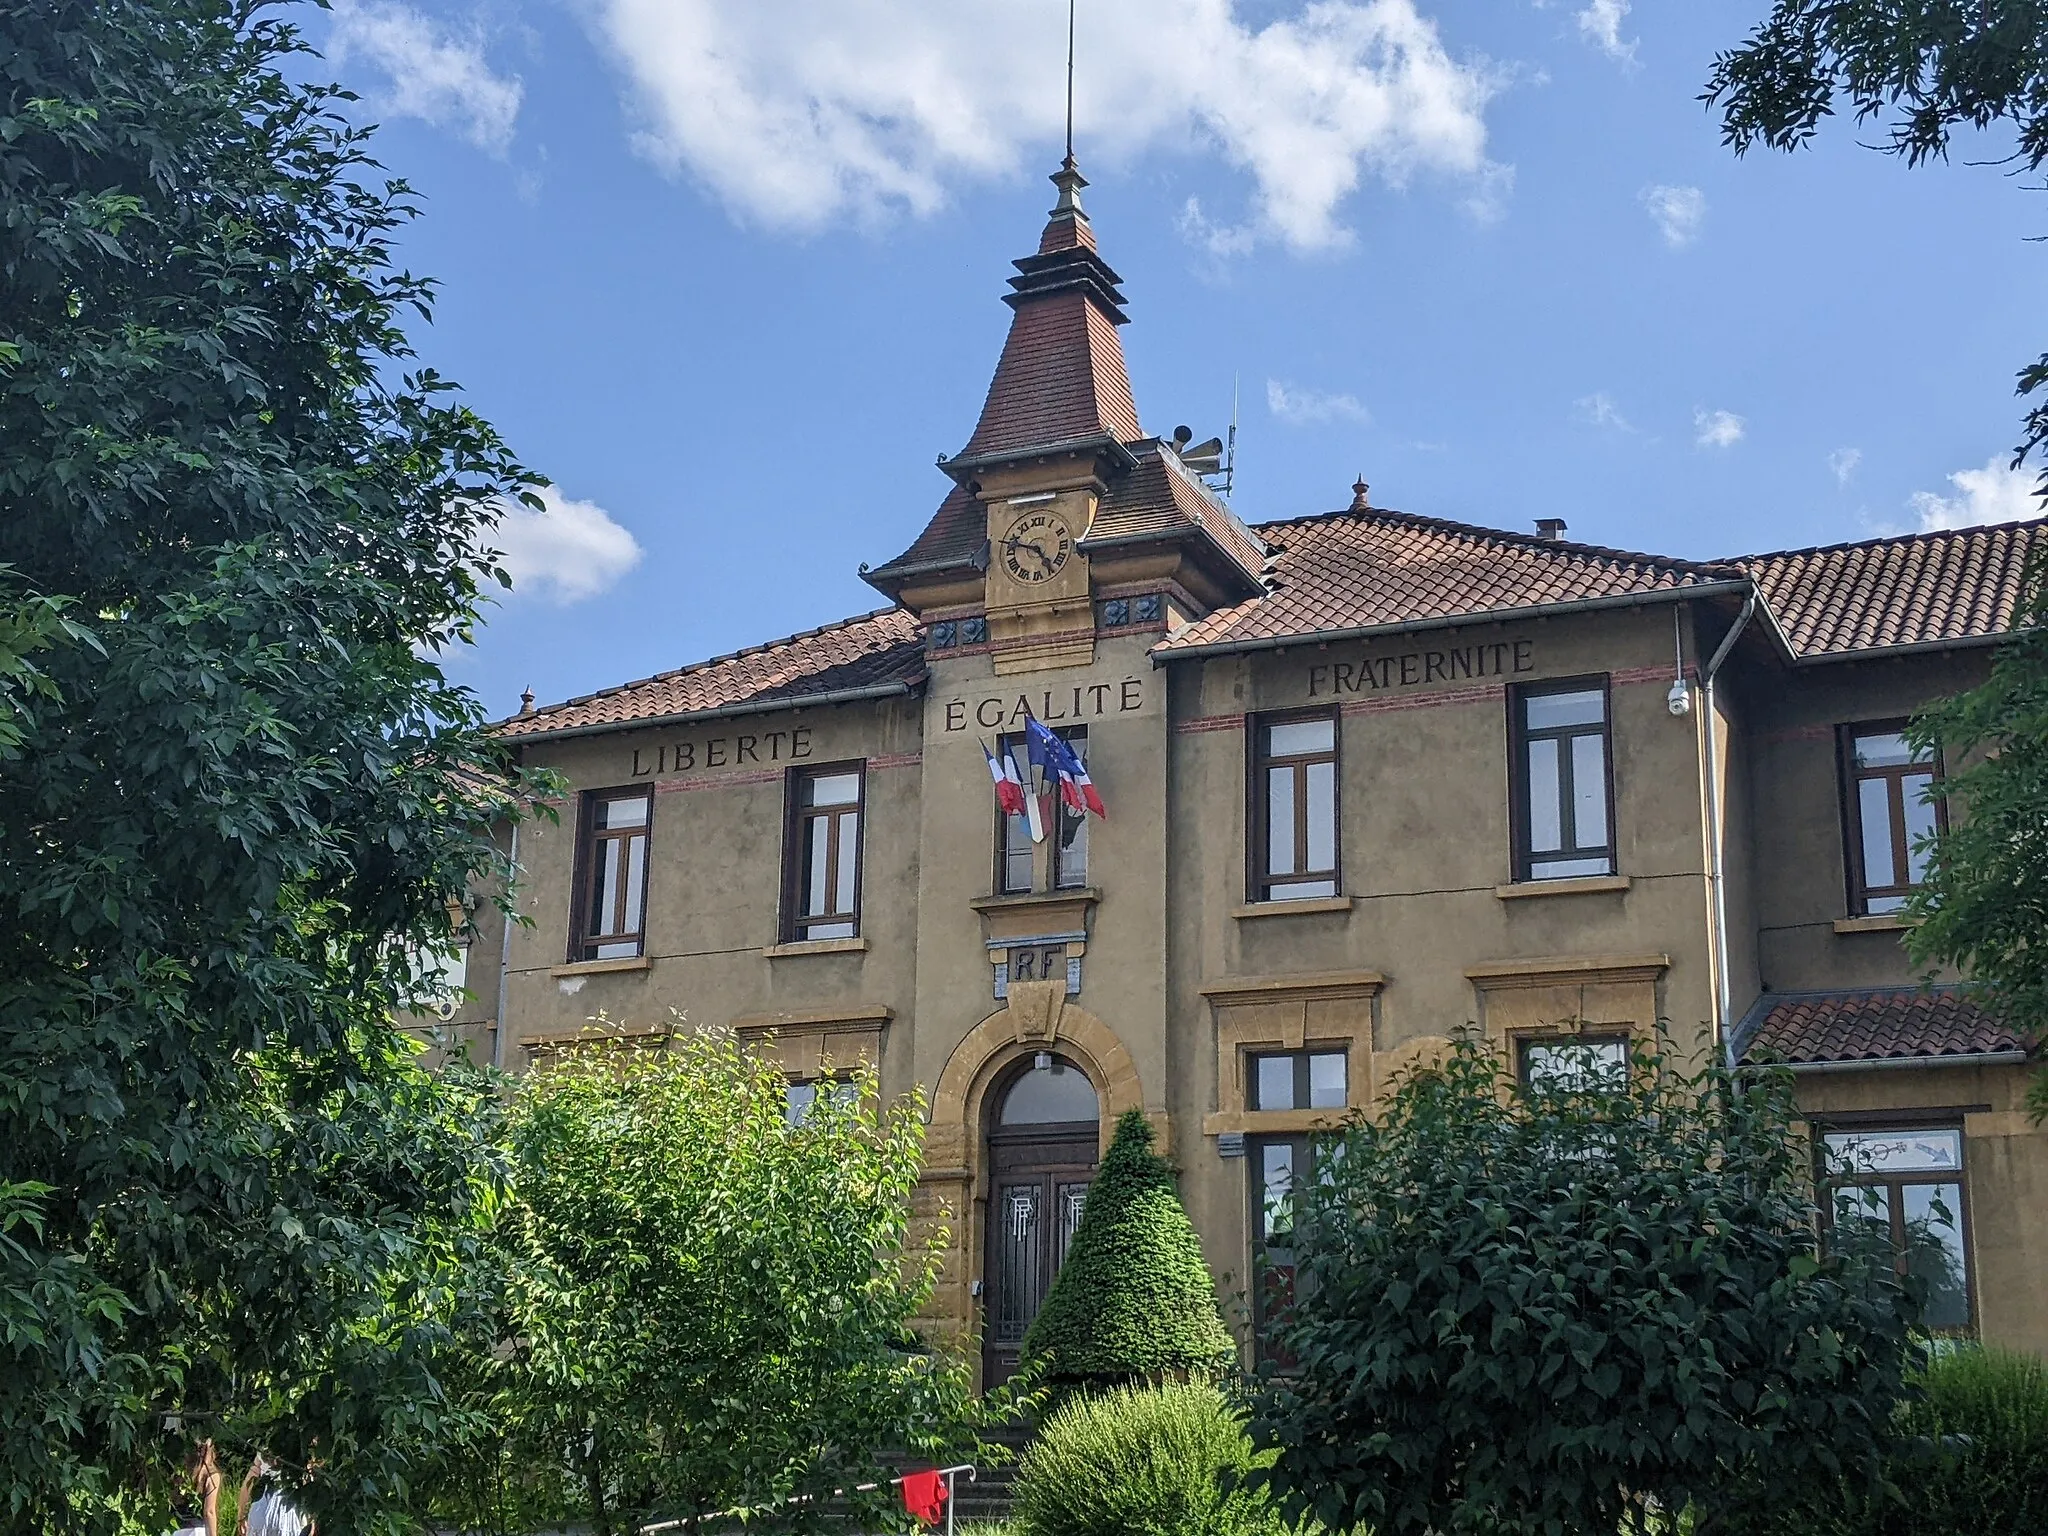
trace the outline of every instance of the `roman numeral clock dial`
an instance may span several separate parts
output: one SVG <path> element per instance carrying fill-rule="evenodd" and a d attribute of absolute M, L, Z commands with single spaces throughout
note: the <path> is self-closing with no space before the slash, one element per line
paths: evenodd
<path fill-rule="evenodd" d="M 1072 553 L 1073 543 L 1071 532 L 1059 514 L 1047 510 L 1025 513 L 1016 519 L 998 541 L 998 553 L 1005 569 L 1015 581 L 1028 585 L 1036 585 L 1051 579 L 1063 569 Z"/>

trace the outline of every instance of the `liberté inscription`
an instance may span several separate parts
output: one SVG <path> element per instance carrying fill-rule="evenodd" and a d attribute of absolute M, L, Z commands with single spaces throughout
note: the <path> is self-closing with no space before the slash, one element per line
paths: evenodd
<path fill-rule="evenodd" d="M 811 727 L 753 733 L 740 733 L 697 741 L 681 741 L 634 749 L 631 776 L 635 778 L 743 765 L 795 761 L 811 757 L 813 748 Z"/>
<path fill-rule="evenodd" d="M 1072 685 L 1026 693 L 992 695 L 976 700 L 950 700 L 945 704 L 943 730 L 952 733 L 969 729 L 1021 731 L 1025 720 L 1034 717 L 1047 724 L 1139 711 L 1144 705 L 1143 678 L 1127 677 L 1115 682 Z"/>
<path fill-rule="evenodd" d="M 1521 640 L 1415 651 L 1350 662 L 1333 662 L 1309 667 L 1309 695 L 1355 693 L 1454 680 L 1518 675 L 1534 671 L 1533 641 Z"/>

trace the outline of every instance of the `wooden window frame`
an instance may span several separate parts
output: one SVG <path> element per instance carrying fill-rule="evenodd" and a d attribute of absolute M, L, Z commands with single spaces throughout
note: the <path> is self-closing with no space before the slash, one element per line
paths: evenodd
<path fill-rule="evenodd" d="M 793 1130 L 802 1125 L 818 1099 L 829 1095 L 842 1093 L 855 1086 L 854 1077 L 848 1072 L 833 1072 L 812 1076 L 791 1076 L 786 1079 L 785 1094 L 785 1117 L 788 1128 Z M 802 1088 L 810 1088 L 813 1096 L 805 1104 L 801 1114 L 795 1109 L 794 1091 Z"/>
<path fill-rule="evenodd" d="M 1619 873 L 1617 812 L 1613 766 L 1613 718 L 1611 675 L 1597 674 L 1532 684 L 1511 685 L 1507 692 L 1510 777 L 1510 821 L 1514 881 L 1525 883 L 1586 876 L 1534 875 L 1534 864 L 1606 857 L 1606 876 Z M 1526 703 L 1533 697 L 1599 691 L 1602 701 L 1602 790 L 1605 797 L 1607 841 L 1603 847 L 1573 847 L 1538 854 L 1531 849 L 1529 743 L 1532 739 L 1561 740 L 1590 733 L 1586 727 L 1550 727 L 1532 732 L 1527 725 Z M 1560 752 L 1560 823 L 1576 838 L 1576 820 L 1566 815 L 1572 797 L 1564 789 L 1569 780 L 1569 753 Z"/>
<path fill-rule="evenodd" d="M 1351 1053 L 1348 1042 L 1325 1045 L 1306 1045 L 1298 1049 L 1248 1049 L 1245 1054 L 1245 1106 L 1247 1114 L 1313 1110 L 1328 1113 L 1341 1113 L 1349 1107 L 1351 1095 Z M 1344 1103 L 1337 1106 L 1312 1106 L 1311 1101 L 1311 1057 L 1338 1056 L 1345 1063 Z M 1261 1101 L 1258 1078 L 1258 1065 L 1262 1060 L 1288 1059 L 1292 1066 L 1294 1104 L 1270 1107 Z"/>
<path fill-rule="evenodd" d="M 781 941 L 807 942 L 811 926 L 851 924 L 852 934 L 833 937 L 860 936 L 864 878 L 864 845 L 868 830 L 865 758 L 789 769 L 786 775 Z M 854 844 L 853 905 L 851 911 L 808 915 L 802 911 L 804 870 L 810 822 L 828 818 L 835 822 L 848 815 L 857 816 Z M 858 782 L 853 803 L 813 809 L 803 805 L 803 788 L 813 780 L 852 773 Z M 836 892 L 843 840 L 835 825 L 828 844 L 827 886 Z"/>
<path fill-rule="evenodd" d="M 1271 895 L 1273 887 L 1329 880 L 1333 896 L 1343 895 L 1343 799 L 1342 724 L 1340 711 L 1333 707 L 1260 713 L 1248 716 L 1246 781 L 1247 799 L 1247 901 L 1257 903 L 1328 898 Z M 1295 843 L 1296 863 L 1306 865 L 1308 840 L 1306 783 L 1308 766 L 1326 761 L 1332 764 L 1331 866 L 1326 870 L 1301 869 L 1286 875 L 1273 875 L 1266 869 L 1271 806 L 1267 770 L 1282 763 L 1294 765 Z M 1288 754 L 1275 760 L 1265 746 L 1272 727 L 1328 720 L 1332 730 L 1332 744 L 1328 753 Z"/>
<path fill-rule="evenodd" d="M 1943 781 L 1939 751 L 1924 761 L 1866 769 L 1856 766 L 1854 745 L 1858 737 L 1902 733 L 1909 721 L 1903 717 L 1843 723 L 1836 730 L 1840 806 L 1844 844 L 1847 909 L 1851 916 L 1871 916 L 1870 900 L 1908 897 L 1918 886 L 1911 882 L 1874 889 L 1868 883 L 1865 869 L 1860 784 L 1866 780 L 1887 780 L 1890 785 L 1887 803 L 1895 869 L 1910 878 L 1911 848 L 1906 833 L 1904 790 L 1900 780 L 1926 770 L 1935 786 Z M 1932 801 L 1937 835 L 1947 833 L 1946 801 L 1938 796 Z"/>
<path fill-rule="evenodd" d="M 646 954 L 646 914 L 652 878 L 651 840 L 653 800 L 653 786 L 641 785 L 584 791 L 580 796 L 577 813 L 577 839 L 568 944 L 565 958 L 572 964 L 591 960 L 596 947 L 633 943 L 635 958 Z M 645 842 L 639 911 L 633 915 L 633 928 L 600 938 L 589 931 L 594 882 L 599 868 L 598 845 L 606 841 L 631 842 L 636 836 Z M 601 831 L 595 825 L 598 807 L 604 803 L 640 797 L 647 804 L 644 824 L 640 827 Z M 619 899 L 622 904 L 629 881 L 622 881 Z"/>
<path fill-rule="evenodd" d="M 1962 1115 L 1955 1111 L 1874 1110 L 1810 1116 L 1808 1120 L 1823 1244 L 1835 1228 L 1834 1188 L 1839 1185 L 1878 1186 L 1888 1190 L 1887 1208 L 1895 1246 L 1903 1226 L 1903 1188 L 1917 1184 L 1953 1184 L 1959 1191 L 1959 1209 L 1955 1212 L 1957 1236 L 1962 1244 L 1967 1321 L 1962 1327 L 1929 1330 L 1950 1337 L 1975 1337 L 1981 1325 L 1973 1228 L 1969 1141 Z M 1844 1133 L 1880 1134 L 1935 1130 L 1953 1132 L 1957 1138 L 1959 1164 L 1956 1169 L 1894 1174 L 1872 1174 L 1841 1178 L 1829 1174 L 1826 1136 Z M 1898 1272 L 1905 1273 L 1902 1256 Z"/>
<path fill-rule="evenodd" d="M 1055 793 L 1052 797 L 1054 824 L 1048 835 L 1049 852 L 1043 857 L 1035 846 L 1031 849 L 1030 884 L 1020 887 L 1010 883 L 1009 867 L 1008 818 L 998 802 L 993 815 L 993 895 L 1020 895 L 1087 888 L 1087 858 L 1085 852 L 1079 877 L 1070 881 L 1062 866 L 1061 845 L 1063 829 L 1069 817 L 1079 821 L 1085 829 L 1087 812 L 1074 815 Z M 1087 761 L 1088 735 L 1087 726 L 1055 727 L 1055 734 L 1074 745 L 1085 767 Z M 1025 739 L 1022 733 L 1001 733 L 996 740 L 997 761 L 1000 766 L 1006 750 L 1024 751 Z M 1020 773 L 1027 765 L 1020 759 Z"/>
<path fill-rule="evenodd" d="M 1624 1051 L 1623 1070 L 1634 1060 L 1636 1036 L 1628 1030 L 1604 1029 L 1577 1034 L 1540 1033 L 1522 1034 L 1513 1037 L 1516 1079 L 1520 1087 L 1526 1091 L 1532 1086 L 1530 1058 L 1533 1050 L 1620 1045 Z"/>
<path fill-rule="evenodd" d="M 1295 1363 L 1270 1348 L 1269 1336 L 1274 1308 L 1272 1274 L 1282 1269 L 1287 1273 L 1286 1291 L 1289 1301 L 1298 1293 L 1299 1277 L 1293 1246 L 1278 1250 L 1290 1256 L 1284 1264 L 1272 1264 L 1267 1256 L 1264 1156 L 1267 1147 L 1284 1144 L 1292 1148 L 1292 1180 L 1313 1173 L 1318 1143 L 1333 1140 L 1328 1133 L 1291 1131 L 1255 1133 L 1246 1136 L 1246 1234 L 1251 1287 L 1250 1306 L 1255 1359 L 1260 1363 L 1272 1363 L 1285 1372 Z"/>

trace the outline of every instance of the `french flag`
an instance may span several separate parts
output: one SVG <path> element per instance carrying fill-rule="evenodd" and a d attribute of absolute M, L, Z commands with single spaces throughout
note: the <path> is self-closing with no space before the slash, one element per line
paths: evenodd
<path fill-rule="evenodd" d="M 1007 754 L 1000 762 L 984 744 L 984 754 L 993 780 L 1000 809 L 1008 815 L 1025 815 L 1027 807 L 1027 797 L 1014 764 Z"/>

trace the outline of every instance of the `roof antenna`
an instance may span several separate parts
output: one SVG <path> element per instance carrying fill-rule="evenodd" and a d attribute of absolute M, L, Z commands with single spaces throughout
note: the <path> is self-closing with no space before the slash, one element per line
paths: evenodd
<path fill-rule="evenodd" d="M 1234 486 L 1234 469 L 1235 447 L 1238 430 L 1239 404 L 1239 375 L 1233 371 L 1233 401 L 1223 473 L 1224 478 L 1223 495 L 1228 499 Z"/>

